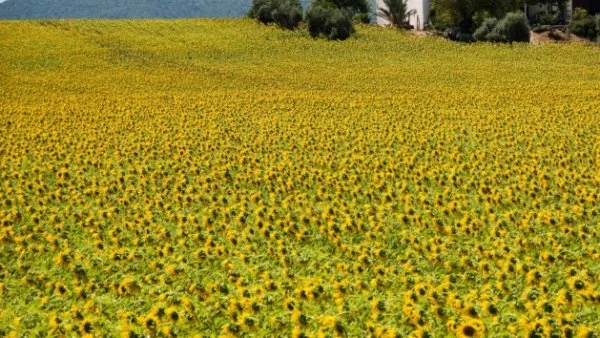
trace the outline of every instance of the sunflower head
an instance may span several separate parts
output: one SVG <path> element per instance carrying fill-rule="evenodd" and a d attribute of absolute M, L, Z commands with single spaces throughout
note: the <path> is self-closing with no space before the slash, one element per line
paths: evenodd
<path fill-rule="evenodd" d="M 484 335 L 485 328 L 483 324 L 480 320 L 470 320 L 463 323 L 457 327 L 456 331 L 457 337 L 482 337 L 486 336 Z"/>

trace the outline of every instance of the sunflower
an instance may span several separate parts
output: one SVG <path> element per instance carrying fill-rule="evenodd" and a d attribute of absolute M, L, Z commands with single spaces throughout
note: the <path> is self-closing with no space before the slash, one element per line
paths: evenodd
<path fill-rule="evenodd" d="M 152 332 L 156 331 L 159 321 L 158 317 L 155 315 L 148 315 L 138 321 L 142 323 L 144 327 L 147 331 Z"/>
<path fill-rule="evenodd" d="M 167 318 L 173 322 L 177 322 L 180 318 L 180 314 L 175 307 L 169 307 L 165 310 L 166 318 Z"/>
<path fill-rule="evenodd" d="M 456 329 L 456 333 L 458 337 L 485 337 L 485 327 L 482 321 L 478 320 L 470 320 L 460 324 Z"/>
<path fill-rule="evenodd" d="M 584 274 L 579 274 L 567 279 L 568 284 L 571 290 L 583 297 L 589 297 L 594 294 L 594 288 L 585 278 Z"/>
<path fill-rule="evenodd" d="M 89 335 L 93 333 L 94 329 L 94 322 L 91 320 L 86 318 L 80 322 L 79 331 L 82 335 L 84 335 L 88 334 Z"/>

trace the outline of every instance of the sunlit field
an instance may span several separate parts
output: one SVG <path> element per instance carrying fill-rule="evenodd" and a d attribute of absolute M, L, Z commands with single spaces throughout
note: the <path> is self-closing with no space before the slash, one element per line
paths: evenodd
<path fill-rule="evenodd" d="M 582 44 L 513 45 L 459 44 L 436 38 L 422 38 L 385 28 L 361 26 L 356 37 L 344 42 L 315 41 L 302 32 L 287 32 L 245 20 L 177 20 L 83 21 L 0 21 L 0 336 L 197 337 L 599 337 L 600 331 L 600 48 Z"/>

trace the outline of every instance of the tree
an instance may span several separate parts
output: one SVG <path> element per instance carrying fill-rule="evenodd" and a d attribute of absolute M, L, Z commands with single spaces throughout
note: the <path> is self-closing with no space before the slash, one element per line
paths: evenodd
<path fill-rule="evenodd" d="M 530 42 L 530 28 L 529 28 L 526 16 L 520 12 L 511 12 L 506 15 L 500 22 L 499 20 L 497 27 L 501 27 L 500 28 L 503 34 L 504 39 L 509 43 L 516 42 Z"/>
<path fill-rule="evenodd" d="M 502 20 L 498 20 L 495 18 L 489 18 L 485 20 L 481 26 L 477 29 L 473 35 L 477 41 L 502 42 L 506 42 L 510 43 L 515 42 L 529 42 L 530 38 L 530 30 L 525 15 L 520 12 L 510 12 Z"/>
<path fill-rule="evenodd" d="M 339 8 L 341 9 L 346 8 L 350 9 L 355 13 L 368 13 L 370 9 L 367 0 L 315 0 L 312 2 L 312 6 L 318 6 L 326 8 Z"/>
<path fill-rule="evenodd" d="M 434 23 L 438 28 L 447 27 L 459 28 L 461 31 L 472 32 L 485 18 L 490 17 L 502 18 L 507 13 L 519 9 L 522 3 L 520 0 L 433 0 L 432 6 L 432 10 L 435 14 Z"/>
<path fill-rule="evenodd" d="M 266 24 L 271 23 L 275 23 L 282 28 L 291 29 L 295 29 L 302 20 L 302 8 L 300 2 L 297 0 L 253 0 L 252 6 L 248 14 L 249 17 L 257 19 L 260 22 Z"/>
<path fill-rule="evenodd" d="M 595 40 L 600 33 L 597 26 L 598 22 L 598 17 L 595 18 L 589 15 L 586 10 L 586 12 L 574 17 L 575 19 L 568 26 L 569 32 L 581 37 L 591 40 Z"/>
<path fill-rule="evenodd" d="M 383 0 L 384 7 L 378 8 L 377 15 L 383 18 L 391 23 L 394 27 L 402 28 L 406 26 L 408 16 L 415 13 L 415 9 L 408 10 L 407 0 Z"/>
<path fill-rule="evenodd" d="M 495 18 L 491 17 L 484 20 L 481 26 L 474 32 L 473 37 L 476 41 L 490 41 L 495 42 L 490 33 L 492 33 L 498 22 L 499 21 Z"/>
<path fill-rule="evenodd" d="M 351 14 L 347 9 L 342 9 L 330 7 L 313 6 L 308 11 L 306 17 L 307 27 L 310 35 L 314 38 L 321 36 L 325 36 L 328 40 L 344 40 L 351 36 L 354 31 L 352 23 Z"/>

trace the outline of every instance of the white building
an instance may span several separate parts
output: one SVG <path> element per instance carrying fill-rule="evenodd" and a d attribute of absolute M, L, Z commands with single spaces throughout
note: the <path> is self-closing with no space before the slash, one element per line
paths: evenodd
<path fill-rule="evenodd" d="M 422 30 L 429 22 L 430 5 L 430 0 L 407 0 L 407 11 L 415 13 L 409 16 L 409 22 L 414 28 L 418 30 Z M 389 25 L 390 23 L 386 20 L 378 16 L 377 19 L 377 23 L 381 25 Z M 378 9 L 385 6 L 382 0 L 377 0 L 376 4 Z"/>

